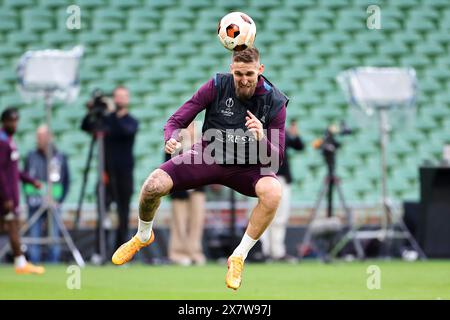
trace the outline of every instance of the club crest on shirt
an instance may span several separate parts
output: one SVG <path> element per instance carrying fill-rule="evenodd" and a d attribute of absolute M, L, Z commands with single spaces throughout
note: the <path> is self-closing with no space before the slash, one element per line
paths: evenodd
<path fill-rule="evenodd" d="M 226 99 L 225 104 L 226 108 L 225 109 L 220 111 L 224 116 L 229 117 L 234 115 L 234 112 L 230 110 L 232 109 L 234 105 L 234 101 L 232 97 Z"/>
<path fill-rule="evenodd" d="M 13 150 L 10 155 L 11 162 L 12 161 L 18 161 L 20 157 L 20 155 L 18 151 L 17 150 Z"/>

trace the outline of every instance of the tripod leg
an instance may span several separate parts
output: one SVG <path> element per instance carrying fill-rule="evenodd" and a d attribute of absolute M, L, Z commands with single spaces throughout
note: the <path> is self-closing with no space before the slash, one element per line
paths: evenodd
<path fill-rule="evenodd" d="M 55 209 L 53 208 L 52 208 L 48 211 L 52 212 L 50 214 L 52 215 L 54 219 L 57 223 L 65 241 L 71 251 L 72 254 L 78 266 L 83 267 L 85 266 L 85 263 L 80 253 L 73 242 L 68 231 L 67 230 L 60 215 L 56 213 Z"/>
<path fill-rule="evenodd" d="M 365 258 L 365 254 L 362 246 L 360 240 L 355 237 L 356 235 L 356 229 L 354 225 L 353 219 L 353 215 L 351 210 L 347 205 L 340 183 L 338 182 L 336 185 L 339 197 L 343 208 L 346 214 L 347 218 L 347 222 L 350 228 L 350 231 L 346 234 L 348 235 L 347 240 L 338 251 L 334 250 L 333 249 L 334 256 L 338 254 L 348 242 L 351 238 L 356 251 L 359 259 L 363 259 Z"/>
<path fill-rule="evenodd" d="M 328 189 L 328 185 L 326 181 L 325 181 L 320 190 L 315 205 L 306 231 L 302 241 L 300 253 L 300 258 L 303 258 L 304 254 L 304 249 L 310 245 L 311 241 L 312 233 L 311 228 L 311 224 L 316 218 L 322 200 L 324 196 Z"/>
<path fill-rule="evenodd" d="M 400 218 L 399 222 L 400 224 L 400 228 L 401 228 L 403 232 L 407 234 L 407 238 L 411 245 L 413 246 L 414 250 L 418 252 L 420 257 L 422 260 L 426 260 L 427 258 L 425 254 L 418 243 L 409 230 L 403 220 L 403 218 Z"/>
<path fill-rule="evenodd" d="M 91 161 L 92 161 L 93 151 L 95 143 L 95 138 L 94 136 L 91 140 L 89 148 L 88 156 L 84 170 L 83 174 L 83 178 L 81 190 L 80 195 L 78 200 L 77 209 L 75 217 L 75 221 L 74 225 L 76 230 L 79 227 L 80 217 L 82 206 L 86 188 Z"/>
<path fill-rule="evenodd" d="M 22 236 L 28 231 L 31 226 L 35 224 L 42 215 L 47 209 L 46 205 L 44 203 L 32 216 L 27 222 L 20 230 L 20 236 Z M 3 259 L 3 258 L 10 249 L 10 245 L 9 241 L 1 248 L 0 253 L 0 260 Z M 21 239 L 24 240 L 26 239 Z"/>

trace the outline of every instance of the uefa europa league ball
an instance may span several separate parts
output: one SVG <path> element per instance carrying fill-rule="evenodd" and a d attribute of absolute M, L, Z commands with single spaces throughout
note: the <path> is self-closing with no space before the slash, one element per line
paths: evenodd
<path fill-rule="evenodd" d="M 226 49 L 238 51 L 243 50 L 249 47 L 253 47 L 256 35 L 256 26 L 254 22 L 251 17 L 244 13 L 240 12 L 232 12 L 223 17 L 219 22 L 217 31 L 219 40 Z"/>

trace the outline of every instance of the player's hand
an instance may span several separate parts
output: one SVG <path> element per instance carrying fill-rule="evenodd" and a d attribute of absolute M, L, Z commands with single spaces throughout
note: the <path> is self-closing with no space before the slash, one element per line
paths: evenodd
<path fill-rule="evenodd" d="M 9 201 L 4 202 L 4 208 L 8 213 L 13 211 L 14 209 L 14 205 L 12 200 L 7 200 Z"/>
<path fill-rule="evenodd" d="M 165 152 L 169 154 L 173 154 L 174 152 L 180 148 L 181 148 L 181 143 L 175 139 L 173 138 L 172 138 L 168 140 L 165 145 Z"/>
<path fill-rule="evenodd" d="M 247 115 L 246 120 L 245 126 L 248 128 L 250 132 L 252 132 L 257 141 L 261 141 L 263 139 L 264 135 L 263 126 L 261 122 L 257 119 L 257 117 L 247 110 L 248 117 Z"/>
<path fill-rule="evenodd" d="M 35 188 L 37 189 L 41 189 L 42 185 L 39 181 L 35 180 L 37 181 L 35 181 L 32 183 Z"/>

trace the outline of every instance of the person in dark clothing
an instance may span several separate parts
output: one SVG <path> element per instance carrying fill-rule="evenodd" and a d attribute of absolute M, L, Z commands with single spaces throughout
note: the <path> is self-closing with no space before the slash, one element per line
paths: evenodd
<path fill-rule="evenodd" d="M 19 274 L 43 274 L 45 271 L 42 266 L 35 266 L 27 261 L 21 249 L 19 229 L 19 180 L 32 184 L 37 188 L 41 188 L 41 184 L 37 180 L 33 179 L 25 173 L 19 171 L 18 164 L 20 156 L 13 138 L 16 131 L 19 118 L 18 110 L 14 108 L 7 108 L 2 112 L 1 117 L 2 127 L 0 130 L 0 217 L 8 231 L 10 242 L 14 257 L 15 271 Z"/>
<path fill-rule="evenodd" d="M 47 183 L 47 152 L 48 146 L 52 138 L 47 125 L 40 125 L 36 132 L 37 148 L 29 152 L 25 160 L 24 171 L 32 177 L 43 183 Z M 52 195 L 53 199 L 56 203 L 55 214 L 61 214 L 62 204 L 69 190 L 70 179 L 68 163 L 66 155 L 58 150 L 52 142 L 52 156 L 50 172 L 50 177 L 52 184 Z M 25 184 L 24 188 L 28 210 L 28 213 L 30 218 L 42 207 L 45 196 L 40 191 L 35 189 L 33 185 Z M 38 238 L 42 236 L 42 230 L 46 220 L 46 214 L 43 214 L 30 228 L 29 233 L 31 237 Z M 30 260 L 35 263 L 41 261 L 41 245 L 29 245 L 28 253 Z M 59 244 L 51 244 L 47 261 L 54 263 L 59 262 L 61 249 Z M 53 219 L 50 232 L 52 237 L 59 237 L 59 231 L 56 219 Z"/>
<path fill-rule="evenodd" d="M 116 236 L 116 248 L 128 238 L 128 224 L 130 208 L 130 203 L 133 192 L 133 176 L 134 164 L 133 149 L 135 138 L 139 125 L 138 120 L 129 114 L 129 90 L 123 86 L 119 86 L 114 89 L 113 98 L 116 110 L 104 116 L 103 127 L 105 134 L 105 156 L 106 186 L 107 198 L 116 203 L 118 215 L 118 226 Z M 83 120 L 82 125 L 82 130 L 90 132 L 94 131 L 95 119 L 88 114 Z"/>
<path fill-rule="evenodd" d="M 293 179 L 287 153 L 288 148 L 300 151 L 304 149 L 304 144 L 300 136 L 296 122 L 297 121 L 292 121 L 289 127 L 286 131 L 285 144 L 285 152 L 284 161 L 279 170 L 277 176 L 282 186 L 283 192 L 280 205 L 273 221 L 261 238 L 263 253 L 266 258 L 276 260 L 294 260 L 286 254 L 285 237 L 290 211 L 290 196 L 291 194 L 290 185 Z"/>

